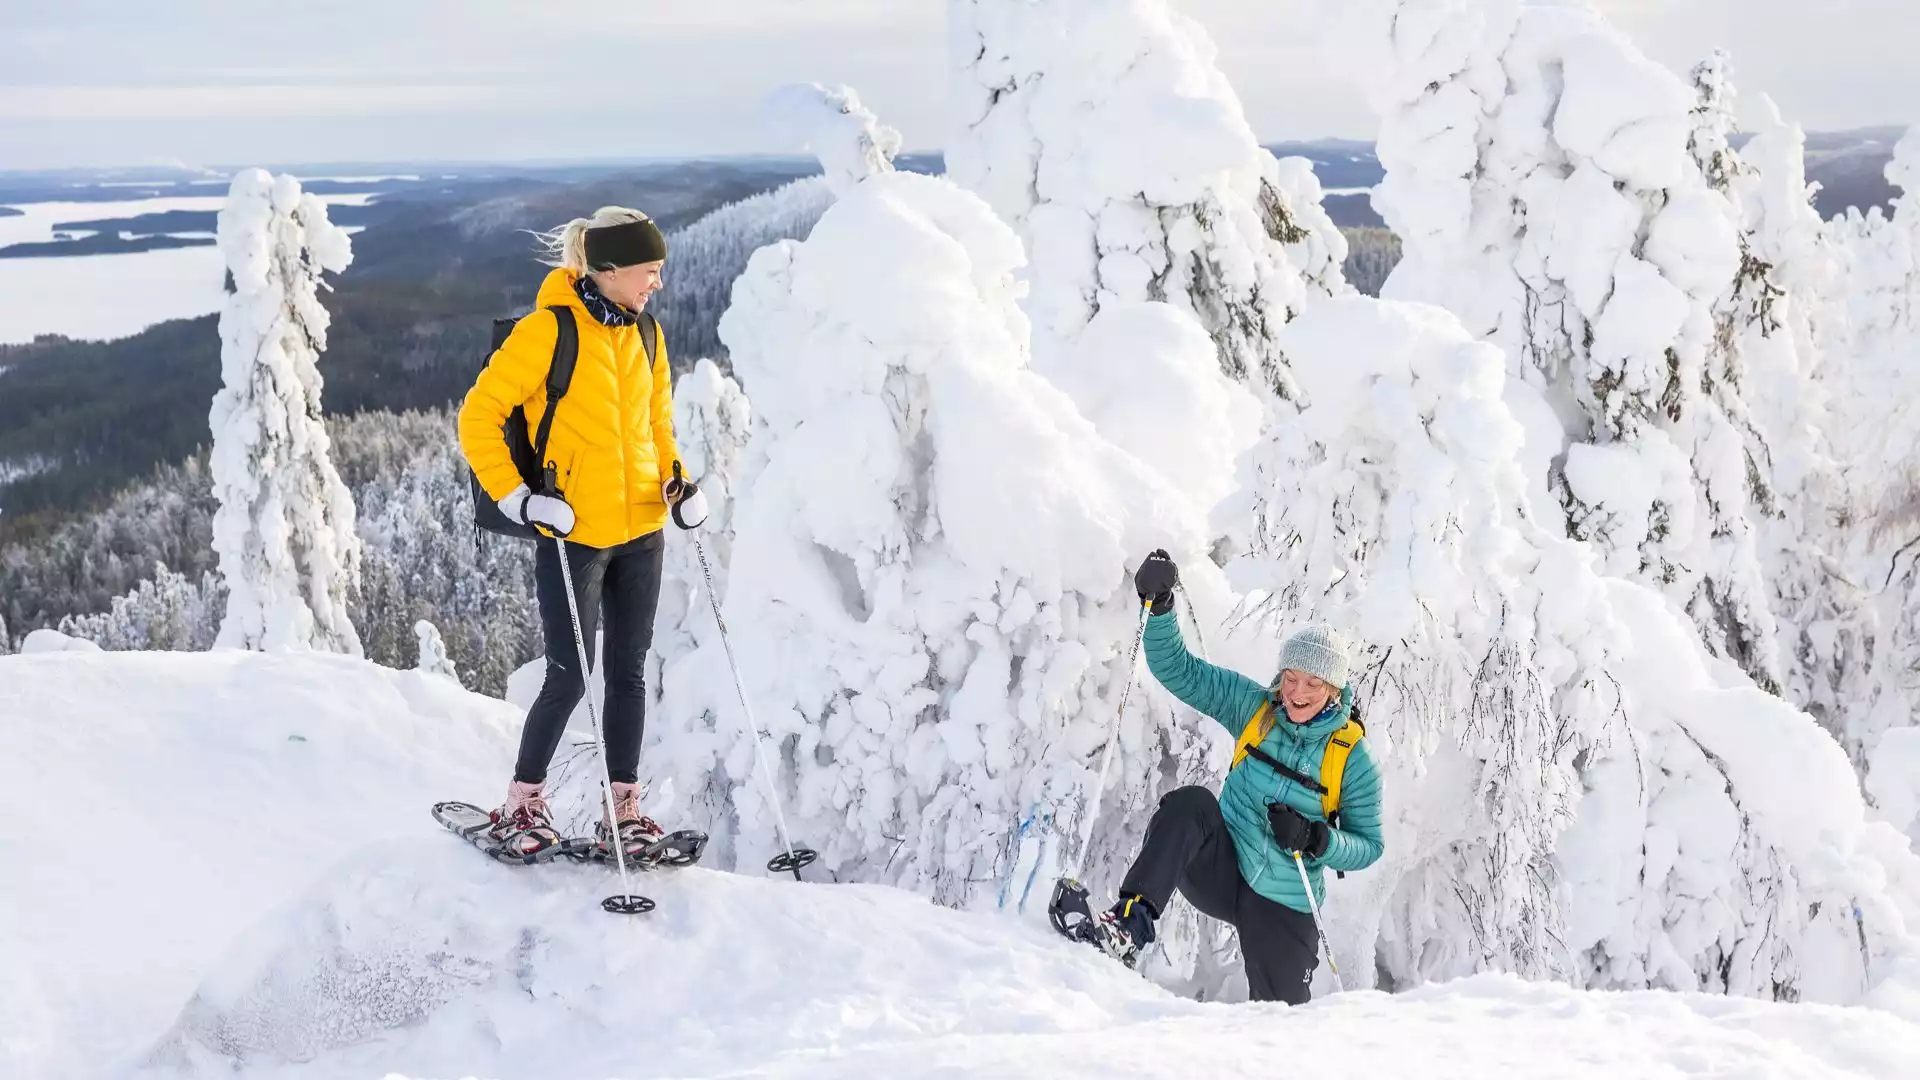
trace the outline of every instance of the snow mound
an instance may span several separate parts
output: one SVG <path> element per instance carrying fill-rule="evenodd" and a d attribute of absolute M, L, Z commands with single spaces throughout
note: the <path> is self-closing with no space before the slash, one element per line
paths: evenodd
<path fill-rule="evenodd" d="M 1028 921 L 943 908 L 902 890 L 691 870 L 644 876 L 639 887 L 661 905 L 647 917 L 615 918 L 598 910 L 617 876 L 594 867 L 513 868 L 488 863 L 430 821 L 434 798 L 491 799 L 509 763 L 518 711 L 433 676 L 330 655 L 201 654 L 55 652 L 0 658 L 0 757 L 14 766 L 0 810 L 29 825 L 10 836 L 75 838 L 8 853 L 34 871 L 0 877 L 0 1075 L 44 1077 L 496 1077 L 931 1076 L 1170 1077 L 1267 1070 L 1310 1046 L 1316 1073 L 1478 1077 L 1500 1067 L 1528 1076 L 1608 1077 L 1709 1073 L 1768 1077 L 1905 1076 L 1920 1055 L 1920 1026 L 1886 1012 L 1653 992 L 1601 994 L 1489 975 L 1391 996 L 1359 991 L 1304 1006 L 1203 1004 L 1178 998 Z"/>
<path fill-rule="evenodd" d="M 1039 929 L 993 915 L 953 912 L 909 892 L 884 886 L 808 884 L 699 869 L 642 876 L 635 886 L 661 905 L 644 918 L 606 916 L 597 901 L 619 887 L 616 872 L 564 864 L 532 869 L 491 865 L 448 836 L 374 846 L 334 866 L 323 885 L 255 928 L 214 970 L 155 1054 L 156 1062 L 205 1068 L 326 1059 L 328 1072 L 376 1075 L 384 1068 L 431 1075 L 548 1076 L 561 1060 L 571 1076 L 682 1076 L 727 1074 L 793 1053 L 889 1042 L 1043 1031 L 1092 1031 L 1180 1011 L 1181 1003 L 1084 948 L 1071 948 Z M 634 1024 L 639 1017 L 669 1037 L 647 1039 Z"/>
<path fill-rule="evenodd" d="M 364 844 L 438 831 L 426 808 L 437 798 L 487 802 L 504 792 L 519 711 L 422 671 L 397 671 L 331 654 L 52 652 L 0 658 L 0 760 L 8 763 L 9 781 L 0 787 L 0 816 L 24 826 L 7 830 L 6 865 L 0 882 L 0 1077 L 86 1076 L 141 1050 L 167 1027 L 231 937 L 305 889 L 311 878 Z"/>
<path fill-rule="evenodd" d="M 662 907 L 646 918 L 616 921 L 595 906 L 617 879 L 605 870 L 567 866 L 529 870 L 489 865 L 452 844 L 417 841 L 375 846 L 335 866 L 326 886 L 257 927 L 209 978 L 154 1056 L 163 1066 L 252 1076 L 305 1075 L 282 1066 L 301 1061 L 328 1075 L 556 1077 L 863 1076 L 1183 1077 L 1262 1068 L 1310 1046 L 1324 1067 L 1467 1077 L 1500 1067 L 1534 1077 L 1555 1061 L 1560 1075 L 1655 1076 L 1704 1070 L 1768 1077 L 1898 1074 L 1920 1054 L 1920 1028 L 1877 1012 L 1660 993 L 1592 994 L 1495 975 L 1393 996 L 1365 991 L 1304 1007 L 1203 1005 L 1170 996 L 1085 949 L 1052 940 L 1045 931 L 991 914 L 952 911 L 888 886 L 808 884 L 695 870 L 643 879 Z M 667 1036 L 652 1040 L 635 1031 L 637 1017 Z M 1426 1057 L 1448 1047 L 1437 1074 Z"/>

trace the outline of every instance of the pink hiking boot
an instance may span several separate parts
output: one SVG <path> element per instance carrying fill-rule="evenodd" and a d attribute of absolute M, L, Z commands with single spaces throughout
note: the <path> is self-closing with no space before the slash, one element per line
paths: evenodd
<path fill-rule="evenodd" d="M 650 818 L 641 813 L 641 801 L 645 793 L 644 786 L 634 783 L 613 782 L 612 786 L 614 806 L 614 825 L 610 826 L 603 811 L 603 818 L 596 826 L 596 841 L 611 859 L 611 836 L 617 830 L 627 860 L 640 860 L 645 857 L 649 848 L 664 837 L 664 830 Z"/>
<path fill-rule="evenodd" d="M 517 781 L 510 782 L 508 795 L 503 806 L 493 811 L 490 816 L 493 826 L 489 831 L 489 836 L 507 850 L 522 856 L 534 855 L 560 844 L 561 838 L 553 826 L 544 793 L 544 784 L 528 784 Z"/>

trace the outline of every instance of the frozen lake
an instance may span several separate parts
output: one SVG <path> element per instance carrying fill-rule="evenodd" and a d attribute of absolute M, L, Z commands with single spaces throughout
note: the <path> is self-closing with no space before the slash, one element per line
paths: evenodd
<path fill-rule="evenodd" d="M 0 260 L 0 344 L 23 343 L 48 332 L 80 339 L 103 340 L 129 336 L 157 322 L 212 313 L 220 307 L 224 270 L 217 247 L 207 246 L 122 254 Z M 225 197 L 208 195 L 90 203 L 60 202 L 16 204 L 23 215 L 0 217 L 0 245 L 51 240 L 55 222 L 124 217 L 170 210 L 218 210 Z M 329 205 L 367 203 L 370 194 L 322 195 Z"/>

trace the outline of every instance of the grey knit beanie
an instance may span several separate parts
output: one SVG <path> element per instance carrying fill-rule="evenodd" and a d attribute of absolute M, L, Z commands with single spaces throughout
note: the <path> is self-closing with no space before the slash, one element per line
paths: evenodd
<path fill-rule="evenodd" d="M 1345 639 L 1330 627 L 1320 624 L 1298 630 L 1285 640 L 1280 653 L 1278 670 L 1283 672 L 1289 669 L 1317 677 L 1337 688 L 1345 689 L 1349 675 L 1349 650 Z"/>

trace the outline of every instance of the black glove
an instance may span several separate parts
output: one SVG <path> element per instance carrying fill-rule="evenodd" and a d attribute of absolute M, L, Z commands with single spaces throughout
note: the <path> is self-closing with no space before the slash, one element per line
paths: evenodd
<path fill-rule="evenodd" d="M 1276 802 L 1267 805 L 1270 829 L 1280 847 L 1316 858 L 1324 856 L 1330 844 L 1330 827 L 1323 821 L 1308 819 L 1284 804 Z"/>
<path fill-rule="evenodd" d="M 1143 602 L 1150 603 L 1150 614 L 1161 615 L 1172 610 L 1173 591 L 1179 583 L 1177 567 L 1165 549 L 1156 549 L 1147 556 L 1136 572 L 1135 578 L 1137 594 Z"/>

